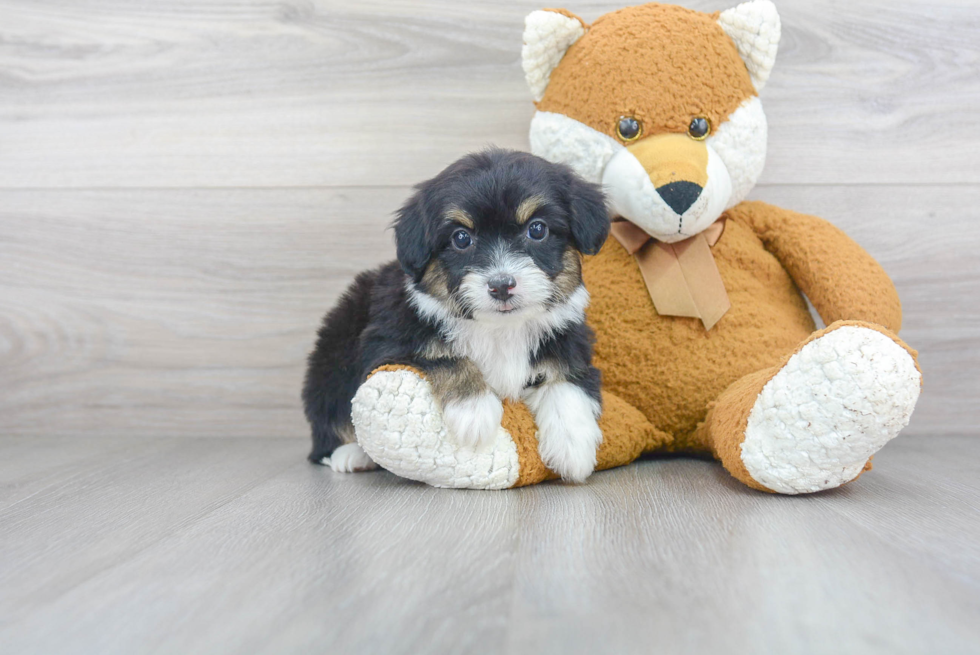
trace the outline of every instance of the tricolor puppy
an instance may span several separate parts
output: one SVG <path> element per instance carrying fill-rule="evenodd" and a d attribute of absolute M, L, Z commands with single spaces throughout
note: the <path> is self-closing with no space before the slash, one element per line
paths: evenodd
<path fill-rule="evenodd" d="M 596 421 L 600 414 L 600 374 L 591 364 L 593 336 L 583 317 L 589 297 L 581 279 L 581 254 L 596 254 L 606 239 L 610 223 L 599 187 L 585 182 L 566 167 L 528 154 L 494 149 L 464 157 L 418 188 L 416 194 L 399 210 L 394 225 L 398 261 L 359 275 L 334 309 L 327 314 L 310 358 L 303 397 L 314 440 L 310 459 L 339 471 L 367 470 L 376 466 L 354 441 L 350 400 L 371 371 L 384 364 L 407 364 L 423 371 L 440 403 L 447 432 L 461 445 L 479 448 L 495 439 L 503 414 L 502 399 L 524 400 L 536 418 L 542 461 L 565 479 L 581 482 L 592 473 L 602 436 Z"/>

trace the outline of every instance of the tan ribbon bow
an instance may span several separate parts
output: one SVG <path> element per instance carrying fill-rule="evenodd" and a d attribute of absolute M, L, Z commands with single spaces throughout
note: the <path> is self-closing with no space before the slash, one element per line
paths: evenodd
<path fill-rule="evenodd" d="M 725 218 L 721 218 L 699 234 L 679 242 L 669 244 L 654 239 L 636 225 L 624 219 L 616 219 L 611 226 L 611 233 L 627 251 L 635 257 L 648 291 L 658 314 L 665 316 L 678 316 L 700 318 L 706 330 L 710 330 L 732 306 L 710 249 L 720 239 L 725 228 Z"/>

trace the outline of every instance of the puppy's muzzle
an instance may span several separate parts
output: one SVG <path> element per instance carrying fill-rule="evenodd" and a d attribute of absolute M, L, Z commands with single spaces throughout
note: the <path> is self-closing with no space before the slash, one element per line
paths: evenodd
<path fill-rule="evenodd" d="M 489 279 L 487 285 L 490 296 L 501 301 L 507 301 L 513 296 L 512 291 L 516 287 L 517 283 L 514 277 L 509 275 L 495 275 Z"/>

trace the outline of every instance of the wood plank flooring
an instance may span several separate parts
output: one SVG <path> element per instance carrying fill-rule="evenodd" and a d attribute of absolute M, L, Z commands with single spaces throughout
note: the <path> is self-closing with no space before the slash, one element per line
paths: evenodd
<path fill-rule="evenodd" d="M 980 488 L 980 440 L 967 437 L 902 438 L 882 450 L 872 472 L 842 489 L 808 497 L 777 497 L 744 489 L 713 462 L 685 459 L 650 460 L 596 475 L 583 487 L 550 483 L 512 492 L 471 492 L 434 489 L 379 472 L 343 476 L 303 462 L 305 444 L 275 439 L 76 438 L 6 439 L 0 467 L 0 652 L 7 653 L 501 653 L 975 653 L 980 640 Z"/>

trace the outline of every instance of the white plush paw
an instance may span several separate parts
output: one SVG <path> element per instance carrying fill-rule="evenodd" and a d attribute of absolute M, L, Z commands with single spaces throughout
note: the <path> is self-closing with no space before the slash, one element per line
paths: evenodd
<path fill-rule="evenodd" d="M 512 487 L 519 479 L 519 462 L 516 447 L 508 432 L 501 427 L 497 418 L 495 434 L 477 449 L 460 446 L 445 427 L 440 409 L 427 382 L 410 370 L 378 371 L 358 389 L 352 403 L 352 416 L 358 442 L 368 455 L 381 466 L 397 475 L 439 487 L 485 489 L 502 489 Z"/>
<path fill-rule="evenodd" d="M 446 402 L 442 414 L 444 424 L 460 446 L 479 449 L 489 446 L 496 437 L 503 415 L 503 407 L 501 401 L 491 391 L 461 400 Z"/>
<path fill-rule="evenodd" d="M 322 463 L 330 467 L 333 471 L 347 473 L 368 471 L 376 469 L 377 465 L 364 451 L 358 444 L 344 444 L 335 449 L 331 456 L 323 459 Z"/>
<path fill-rule="evenodd" d="M 872 329 L 855 326 L 842 326 L 807 344 L 765 385 L 750 413 L 741 450 L 742 461 L 754 479 L 771 490 L 787 494 L 807 493 L 836 487 L 855 478 L 863 469 L 868 459 L 906 426 L 919 396 L 921 377 L 911 355 L 891 338 Z"/>
<path fill-rule="evenodd" d="M 585 481 L 593 472 L 597 462 L 596 453 L 603 437 L 596 419 L 599 412 L 598 406 L 578 386 L 568 383 L 547 384 L 529 394 L 527 401 L 534 415 L 538 428 L 539 455 L 546 466 L 565 480 L 580 483 Z"/>

